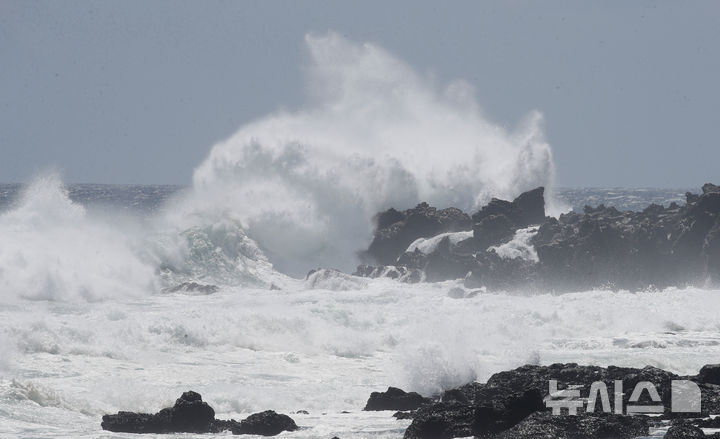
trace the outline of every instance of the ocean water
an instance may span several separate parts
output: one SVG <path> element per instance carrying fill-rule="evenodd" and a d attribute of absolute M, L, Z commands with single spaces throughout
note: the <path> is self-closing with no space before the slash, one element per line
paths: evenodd
<path fill-rule="evenodd" d="M 0 214 L 4 245 L 0 252 L 0 432 L 3 437 L 124 437 L 99 430 L 101 415 L 121 410 L 154 411 L 169 405 L 185 390 L 199 391 L 221 417 L 240 419 L 253 412 L 270 409 L 286 413 L 307 410 L 309 414 L 292 414 L 302 429 L 283 437 L 400 437 L 408 422 L 394 420 L 389 413 L 361 412 L 370 392 L 392 385 L 430 395 L 475 379 L 484 380 L 494 372 L 529 363 L 574 362 L 603 365 L 643 366 L 649 364 L 689 375 L 720 356 L 720 327 L 715 310 L 720 306 L 720 293 L 701 289 L 631 292 L 587 291 L 561 295 L 525 295 L 520 292 L 484 293 L 462 301 L 446 297 L 454 282 L 409 285 L 382 279 L 361 279 L 339 274 L 305 280 L 283 275 L 260 263 L 233 272 L 237 279 L 218 283 L 229 276 L 226 256 L 209 258 L 212 232 L 192 235 L 194 269 L 169 270 L 155 260 L 170 248 L 168 237 L 156 232 L 143 239 L 166 244 L 154 255 L 143 254 L 130 239 L 122 240 L 100 226 L 114 208 L 113 222 L 127 239 L 143 223 L 182 190 L 148 186 L 64 187 L 50 176 L 17 193 Z M 189 279 L 221 286 L 217 293 L 167 292 L 167 287 Z M 637 190 L 594 190 L 601 201 L 635 199 Z M 226 230 L 222 242 L 243 243 Z M 673 198 L 676 191 L 668 191 L 664 202 Z M 155 261 L 155 271 L 143 269 Z M 282 289 L 268 289 L 268 281 Z"/>
<path fill-rule="evenodd" d="M 362 279 L 329 270 L 304 278 L 310 268 L 325 267 L 350 272 L 372 238 L 372 215 L 391 206 L 403 209 L 424 201 L 439 207 L 455 206 L 471 213 L 494 196 L 508 199 L 543 184 L 550 214 L 601 202 L 627 209 L 682 200 L 684 190 L 614 189 L 556 189 L 552 151 L 543 134 L 541 113 L 532 111 L 512 129 L 487 120 L 467 81 L 438 84 L 375 44 L 354 44 L 334 33 L 306 36 L 308 103 L 300 108 L 275 112 L 243 126 L 234 135 L 212 147 L 187 187 L 153 186 L 65 185 L 58 173 L 41 173 L 23 185 L 0 185 L 0 436 L 12 438 L 132 437 L 100 430 L 101 415 L 122 410 L 154 412 L 171 404 L 185 390 L 196 390 L 215 408 L 218 417 L 238 419 L 266 408 L 290 414 L 302 428 L 281 438 L 398 438 L 409 424 L 386 413 L 361 412 L 370 393 L 392 385 L 429 395 L 527 363 L 571 362 L 642 367 L 649 364 L 687 375 L 720 358 L 719 292 L 693 288 L 658 291 L 582 291 L 561 295 L 528 295 L 521 291 L 478 294 L 471 299 L 455 300 L 446 295 L 458 282 L 406 284 L 387 279 Z M 533 258 L 526 229 L 503 253 Z M 174 288 L 186 282 L 217 286 L 213 294 Z M 433 239 L 415 243 L 421 249 L 433 247 Z"/>

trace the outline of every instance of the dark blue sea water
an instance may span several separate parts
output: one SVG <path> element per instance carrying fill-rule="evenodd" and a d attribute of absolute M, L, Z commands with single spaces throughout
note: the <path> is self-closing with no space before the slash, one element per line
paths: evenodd
<path fill-rule="evenodd" d="M 67 186 L 71 200 L 89 207 L 107 205 L 143 214 L 153 213 L 168 199 L 182 190 L 184 186 L 174 185 L 144 185 L 72 184 Z M 685 203 L 685 192 L 699 192 L 699 188 L 678 188 L 674 189 L 658 188 L 560 188 L 555 191 L 559 199 L 574 210 L 580 213 L 585 205 L 595 206 L 602 204 L 615 207 L 620 210 L 640 210 L 652 203 L 667 205 L 673 202 Z M 21 184 L 0 184 L 0 211 L 4 210 L 16 200 L 22 189 Z"/>

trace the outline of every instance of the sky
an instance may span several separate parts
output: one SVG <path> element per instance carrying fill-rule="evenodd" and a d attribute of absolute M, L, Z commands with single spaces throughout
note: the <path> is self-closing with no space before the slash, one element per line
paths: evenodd
<path fill-rule="evenodd" d="M 334 31 L 355 42 L 371 42 L 386 49 L 421 73 L 443 84 L 460 78 L 474 85 L 477 99 L 489 120 L 512 129 L 533 109 L 544 113 L 546 138 L 553 147 L 559 187 L 697 187 L 710 180 L 720 184 L 720 83 L 720 2 L 623 1 L 455 1 L 447 3 L 424 1 L 132 1 L 0 1 L 0 182 L 23 182 L 45 169 L 58 169 L 68 183 L 189 184 L 194 170 L 215 143 L 228 137 L 244 124 L 277 110 L 300 108 L 308 98 L 303 84 L 304 34 Z"/>

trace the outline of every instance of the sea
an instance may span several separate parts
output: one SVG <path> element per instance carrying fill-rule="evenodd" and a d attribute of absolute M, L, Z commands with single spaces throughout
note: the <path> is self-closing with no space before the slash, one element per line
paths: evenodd
<path fill-rule="evenodd" d="M 211 147 L 186 186 L 66 184 L 60 170 L 40 170 L 21 184 L 0 185 L 0 437 L 7 438 L 132 438 L 100 429 L 102 414 L 124 411 L 155 412 L 170 405 L 186 390 L 198 391 L 221 418 L 241 419 L 257 411 L 272 410 L 291 415 L 301 429 L 280 434 L 284 438 L 400 438 L 410 421 L 393 419 L 391 413 L 362 411 L 370 393 L 393 386 L 429 396 L 519 365 L 562 362 L 642 367 L 649 364 L 681 374 L 695 374 L 703 364 L 720 362 L 720 293 L 700 287 L 636 291 L 591 290 L 561 294 L 531 294 L 521 291 L 484 291 L 462 301 L 447 294 L 462 281 L 409 284 L 389 279 L 369 279 L 350 276 L 373 236 L 373 215 L 388 208 L 407 209 L 421 202 L 473 212 L 495 197 L 509 200 L 530 189 L 545 186 L 546 213 L 552 215 L 603 203 L 622 209 L 640 209 L 651 203 L 683 202 L 686 189 L 563 189 L 556 186 L 554 152 L 545 134 L 543 113 L 533 110 L 514 123 L 495 123 L 477 100 L 472 83 L 422 73 L 375 43 L 355 43 L 335 32 L 307 34 L 303 42 L 306 101 L 251 120 Z M 159 178 L 172 173 L 175 151 L 167 144 L 167 157 L 156 163 Z M 526 245 L 502 250 L 508 254 L 533 255 Z M 184 434 L 163 436 L 173 438 L 201 437 Z M 306 275 L 315 268 L 333 269 Z"/>
<path fill-rule="evenodd" d="M 361 411 L 370 393 L 394 386 L 429 395 L 521 365 L 575 362 L 583 364 L 662 367 L 684 375 L 720 358 L 719 292 L 695 288 L 654 291 L 581 291 L 561 295 L 514 292 L 482 293 L 467 299 L 453 299 L 446 293 L 460 282 L 406 284 L 387 279 L 360 279 L 339 273 L 312 280 L 278 273 L 261 257 L 247 264 L 257 249 L 225 227 L 180 232 L 183 242 L 158 227 L 158 217 L 172 214 L 187 187 L 162 185 L 64 185 L 52 174 L 27 185 L 0 185 L 0 418 L 0 436 L 9 438 L 134 437 L 100 430 L 101 415 L 122 410 L 152 412 L 171 405 L 184 390 L 196 390 L 216 411 L 218 417 L 239 419 L 267 408 L 292 415 L 301 430 L 281 434 L 288 438 L 400 438 L 409 421 L 395 419 L 387 412 Z M 557 198 L 576 209 L 602 203 L 622 209 L 637 209 L 652 203 L 683 202 L 685 189 L 557 189 Z M 217 291 L 170 290 L 172 286 L 188 281 L 219 286 Z M 187 433 L 168 437 L 195 437 Z"/>

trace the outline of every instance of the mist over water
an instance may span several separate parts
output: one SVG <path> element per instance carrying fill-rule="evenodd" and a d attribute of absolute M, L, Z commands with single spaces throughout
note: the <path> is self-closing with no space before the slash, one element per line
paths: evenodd
<path fill-rule="evenodd" d="M 52 172 L 36 178 L 26 187 L 16 206 L 0 214 L 0 301 L 18 298 L 38 300 L 84 300 L 93 301 L 107 298 L 142 295 L 154 290 L 156 285 L 155 268 L 141 256 L 142 251 L 137 229 L 116 216 L 111 219 L 93 218 L 83 206 L 70 201 L 58 175 Z"/>

